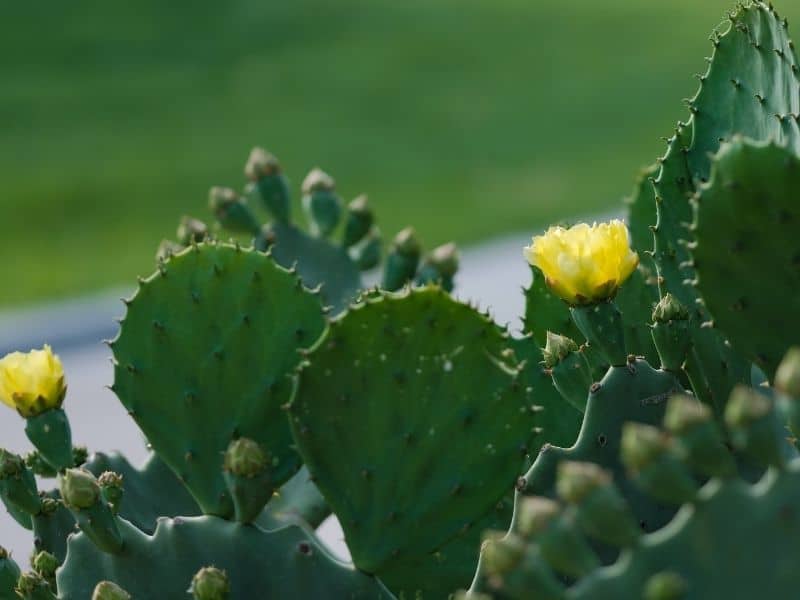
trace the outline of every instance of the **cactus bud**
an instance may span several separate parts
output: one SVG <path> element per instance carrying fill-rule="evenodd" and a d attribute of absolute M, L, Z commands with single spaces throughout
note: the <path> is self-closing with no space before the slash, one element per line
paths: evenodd
<path fill-rule="evenodd" d="M 491 576 L 497 576 L 501 577 L 515 568 L 523 558 L 525 551 L 525 542 L 513 533 L 503 537 L 497 532 L 486 532 L 481 553 L 486 566 L 487 573 Z"/>
<path fill-rule="evenodd" d="M 347 208 L 347 217 L 343 241 L 343 245 L 347 248 L 355 245 L 367 235 L 374 223 L 374 215 L 368 204 L 368 200 L 366 195 L 361 195 L 352 201 Z"/>
<path fill-rule="evenodd" d="M 550 369 L 567 357 L 570 353 L 578 351 L 578 345 L 570 338 L 548 331 L 546 332 L 546 345 L 542 352 L 545 367 Z"/>
<path fill-rule="evenodd" d="M 20 575 L 16 588 L 17 594 L 26 600 L 42 600 L 51 599 L 55 600 L 55 596 L 50 589 L 48 582 L 40 575 L 34 572 L 25 572 Z"/>
<path fill-rule="evenodd" d="M 623 426 L 621 442 L 621 455 L 623 464 L 635 476 L 640 487 L 663 502 L 678 504 L 690 501 L 694 498 L 697 488 L 692 478 L 683 465 L 669 452 L 670 446 L 668 438 L 657 428 L 639 423 L 627 423 Z"/>
<path fill-rule="evenodd" d="M 653 324 L 652 329 L 652 337 L 664 370 L 675 372 L 680 371 L 685 360 L 691 341 L 689 333 L 689 314 L 685 307 L 672 294 L 667 293 L 661 299 L 652 313 Z"/>
<path fill-rule="evenodd" d="M 72 509 L 87 509 L 93 506 L 97 501 L 100 495 L 100 487 L 93 474 L 84 469 L 72 468 L 65 471 L 60 480 L 60 491 L 65 504 Z"/>
<path fill-rule="evenodd" d="M 24 461 L 28 468 L 36 475 L 47 478 L 56 477 L 57 471 L 43 459 L 38 451 L 34 450 L 25 455 Z"/>
<path fill-rule="evenodd" d="M 644 595 L 644 600 L 680 600 L 685 597 L 688 587 L 686 581 L 676 573 L 670 572 L 661 572 L 650 577 L 645 586 Z"/>
<path fill-rule="evenodd" d="M 260 147 L 254 147 L 251 151 L 244 168 L 244 173 L 247 178 L 252 181 L 257 181 L 264 177 L 272 176 L 281 172 L 281 167 L 277 158 L 266 150 Z"/>
<path fill-rule="evenodd" d="M 252 182 L 248 187 L 248 193 L 256 192 L 260 197 L 263 204 L 277 222 L 285 224 L 289 222 L 290 212 L 290 194 L 287 180 L 282 171 L 281 165 L 276 157 L 263 149 L 257 147 L 252 150 L 245 166 L 245 175 Z"/>
<path fill-rule="evenodd" d="M 558 503 L 548 498 L 542 497 L 524 497 L 518 508 L 518 515 L 516 519 L 517 532 L 526 537 L 535 536 L 546 528 L 560 513 L 561 509 Z"/>
<path fill-rule="evenodd" d="M 415 231 L 411 226 L 399 232 L 393 240 L 385 264 L 382 286 L 386 291 L 394 291 L 399 289 L 415 277 L 420 260 L 421 246 Z"/>
<path fill-rule="evenodd" d="M 416 282 L 421 285 L 432 283 L 438 284 L 447 291 L 452 291 L 454 284 L 454 277 L 458 270 L 459 264 L 459 256 L 457 246 L 453 243 L 449 243 L 438 247 L 431 252 L 426 258 L 416 278 Z"/>
<path fill-rule="evenodd" d="M 314 168 L 307 176 L 302 184 L 303 197 L 302 201 L 303 207 L 310 221 L 312 235 L 326 237 L 331 234 L 339 222 L 342 210 L 341 201 L 335 192 L 335 182 L 332 177 L 318 168 Z"/>
<path fill-rule="evenodd" d="M 215 567 L 202 567 L 193 577 L 189 593 L 193 594 L 195 600 L 225 600 L 229 597 L 230 589 L 228 578 L 226 572 Z"/>
<path fill-rule="evenodd" d="M 415 230 L 413 227 L 407 227 L 399 232 L 395 237 L 392 243 L 392 248 L 398 253 L 404 256 L 413 257 L 419 257 L 421 253 L 421 246 Z"/>
<path fill-rule="evenodd" d="M 0 479 L 17 476 L 25 470 L 25 464 L 22 458 L 18 455 L 4 449 L 0 448 Z"/>
<path fill-rule="evenodd" d="M 380 263 L 382 246 L 380 230 L 374 225 L 367 234 L 362 238 L 360 242 L 348 249 L 348 254 L 362 272 L 376 267 Z"/>
<path fill-rule="evenodd" d="M 199 243 L 205 240 L 208 235 L 208 228 L 206 224 L 197 219 L 185 215 L 181 217 L 176 233 L 176 237 L 179 244 L 187 246 L 194 242 Z"/>
<path fill-rule="evenodd" d="M 256 518 L 274 493 L 275 485 L 272 479 L 273 473 L 269 457 L 255 441 L 245 438 L 240 438 L 230 443 L 225 453 L 223 467 L 223 474 L 234 504 L 235 516 L 238 522 L 248 523 Z"/>
<path fill-rule="evenodd" d="M 35 572 L 48 580 L 54 580 L 56 570 L 59 566 L 59 561 L 54 555 L 46 551 L 41 551 L 32 558 L 31 565 Z"/>
<path fill-rule="evenodd" d="M 690 466 L 707 476 L 727 477 L 736 474 L 736 465 L 713 419 L 710 408 L 695 398 L 687 395 L 676 395 L 669 399 L 664 420 L 666 429 L 676 437 L 676 448 Z"/>
<path fill-rule="evenodd" d="M 779 365 L 775 375 L 774 384 L 775 388 L 787 396 L 800 400 L 800 347 L 792 347 L 787 353 Z"/>
<path fill-rule="evenodd" d="M 118 514 L 123 496 L 123 476 L 117 473 L 110 471 L 105 471 L 99 476 L 98 481 L 103 496 L 111 508 L 114 514 Z"/>
<path fill-rule="evenodd" d="M 231 188 L 214 186 L 209 190 L 209 207 L 221 226 L 230 231 L 256 235 L 260 230 L 260 225 L 244 200 Z"/>
<path fill-rule="evenodd" d="M 251 478 L 263 472 L 268 464 L 268 459 L 266 454 L 261 448 L 258 443 L 247 438 L 240 438 L 230 443 L 224 457 L 224 468 L 228 471 L 238 476 Z"/>
<path fill-rule="evenodd" d="M 97 584 L 93 592 L 91 600 L 130 600 L 132 596 L 116 584 L 110 581 L 102 581 Z"/>
<path fill-rule="evenodd" d="M 619 547 L 628 546 L 635 542 L 641 532 L 637 523 L 628 510 L 624 500 L 614 485 L 610 473 L 594 463 L 563 461 L 558 465 L 557 473 L 556 490 L 559 496 L 567 502 L 576 506 L 578 513 L 578 521 L 587 534 L 605 543 Z"/>
<path fill-rule="evenodd" d="M 783 456 L 783 425 L 779 423 L 773 410 L 772 401 L 748 386 L 738 385 L 732 392 L 725 410 L 725 421 L 729 429 L 733 445 L 747 454 L 758 463 L 762 465 L 782 466 L 784 461 Z"/>
<path fill-rule="evenodd" d="M 664 323 L 675 320 L 681 321 L 688 320 L 689 314 L 687 310 L 679 300 L 670 293 L 666 293 L 660 300 L 655 307 L 652 314 L 652 321 L 660 323 Z"/>

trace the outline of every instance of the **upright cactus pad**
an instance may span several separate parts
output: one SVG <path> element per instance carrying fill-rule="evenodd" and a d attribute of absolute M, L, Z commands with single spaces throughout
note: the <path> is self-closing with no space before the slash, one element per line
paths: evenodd
<path fill-rule="evenodd" d="M 749 364 L 726 346 L 724 337 L 714 330 L 699 328 L 709 319 L 702 306 L 696 306 L 697 292 L 685 283 L 696 278 L 689 247 L 693 242 L 689 229 L 694 217 L 689 200 L 710 176 L 711 155 L 717 151 L 721 143 L 739 134 L 758 140 L 776 139 L 796 150 L 800 147 L 800 128 L 795 117 L 800 111 L 799 67 L 786 21 L 780 18 L 771 6 L 758 1 L 739 5 L 721 31 L 713 34 L 714 53 L 707 73 L 701 77 L 701 88 L 689 104 L 691 115 L 689 122 L 678 126 L 655 182 L 655 191 L 658 219 L 655 229 L 655 258 L 662 295 L 669 291 L 687 307 L 694 307 L 692 335 L 693 346 L 687 360 L 687 371 L 695 393 L 719 412 L 734 385 L 749 380 Z"/>
<path fill-rule="evenodd" d="M 97 549 L 84 533 L 70 539 L 67 560 L 57 574 L 59 597 L 64 600 L 84 600 L 90 598 L 95 586 L 102 581 L 113 581 L 134 598 L 184 598 L 195 574 L 203 567 L 212 565 L 226 572 L 230 586 L 230 598 L 346 598 L 371 600 L 392 597 L 378 581 L 334 559 L 311 537 L 294 525 L 270 533 L 253 526 L 244 526 L 213 517 L 190 518 L 160 519 L 153 535 L 148 536 L 123 519 L 118 523 L 124 542 L 122 551 L 117 554 L 107 554 Z"/>
<path fill-rule="evenodd" d="M 696 246 L 692 251 L 697 271 L 698 286 L 714 324 L 728 337 L 736 349 L 754 359 L 771 377 L 786 350 L 800 341 L 800 208 L 797 200 L 800 189 L 800 160 L 794 152 L 771 143 L 756 144 L 737 139 L 721 149 L 716 159 L 711 182 L 701 190 L 696 203 Z"/>
<path fill-rule="evenodd" d="M 396 565 L 409 564 L 426 557 L 434 566 L 437 552 L 450 541 L 464 535 L 512 489 L 534 433 L 536 417 L 532 398 L 520 379 L 520 367 L 510 350 L 507 335 L 477 311 L 454 300 L 438 288 L 432 287 L 397 295 L 370 295 L 339 319 L 332 321 L 325 335 L 309 355 L 290 408 L 290 419 L 299 450 L 314 479 L 340 520 L 356 567 L 379 576 L 390 572 L 401 587 L 394 591 L 438 597 L 467 582 L 475 566 L 461 563 L 453 578 L 428 573 L 424 579 L 414 567 L 400 574 Z M 477 541 L 470 535 L 469 544 L 477 554 Z"/>
<path fill-rule="evenodd" d="M 300 361 L 299 349 L 311 345 L 323 330 L 324 320 L 318 298 L 307 291 L 296 276 L 277 265 L 263 253 L 223 244 L 204 244 L 193 246 L 166 261 L 154 275 L 143 282 L 131 301 L 118 338 L 111 344 L 115 355 L 115 391 L 159 455 L 187 486 L 205 513 L 230 517 L 233 508 L 223 477 L 223 453 L 233 438 L 246 437 L 260 443 L 269 456 L 274 486 L 288 479 L 301 467 L 282 407 L 289 399 L 292 385 L 288 376 Z"/>

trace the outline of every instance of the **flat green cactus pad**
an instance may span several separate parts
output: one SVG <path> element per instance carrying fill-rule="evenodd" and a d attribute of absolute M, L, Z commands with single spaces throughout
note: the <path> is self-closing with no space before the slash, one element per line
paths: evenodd
<path fill-rule="evenodd" d="M 290 408 L 290 419 L 298 447 L 314 479 L 341 522 L 355 564 L 364 571 L 381 576 L 384 571 L 393 573 L 393 579 L 402 580 L 407 595 L 421 591 L 425 597 L 441 597 L 469 581 L 475 564 L 462 563 L 456 578 L 419 572 L 410 567 L 402 579 L 395 568 L 400 564 L 411 565 L 420 557 L 431 557 L 449 542 L 465 534 L 512 489 L 532 439 L 536 416 L 528 389 L 521 384 L 519 366 L 510 350 L 507 335 L 477 311 L 452 299 L 438 288 L 431 287 L 396 295 L 372 295 L 336 321 L 309 355 Z M 468 536 L 465 542 L 478 553 L 476 536 Z"/>
<path fill-rule="evenodd" d="M 160 519 L 152 538 L 122 519 L 118 523 L 125 543 L 120 554 L 107 554 L 97 549 L 83 533 L 70 538 L 67 560 L 57 574 L 58 589 L 62 600 L 85 600 L 91 597 L 95 584 L 105 580 L 113 581 L 127 591 L 133 598 L 172 599 L 185 598 L 194 574 L 203 567 L 212 565 L 227 572 L 232 598 L 335 598 L 372 600 L 392 597 L 375 579 L 331 557 L 314 539 L 297 526 L 289 526 L 273 532 L 266 532 L 254 526 L 244 526 L 213 517 Z"/>
<path fill-rule="evenodd" d="M 738 6 L 726 24 L 712 36 L 714 51 L 707 73 L 701 77 L 701 88 L 689 103 L 691 119 L 677 127 L 655 183 L 655 194 L 658 216 L 655 232 L 655 257 L 662 294 L 670 292 L 685 306 L 694 308 L 692 334 L 693 347 L 687 360 L 687 371 L 695 393 L 720 414 L 734 384 L 749 381 L 750 371 L 748 362 L 728 347 L 720 332 L 698 327 L 709 318 L 702 306 L 697 306 L 698 293 L 685 283 L 696 276 L 688 247 L 693 241 L 689 230 L 693 217 L 690 199 L 702 183 L 710 178 L 711 157 L 723 142 L 738 134 L 758 140 L 778 139 L 796 150 L 800 147 L 800 129 L 794 116 L 800 111 L 799 66 L 786 22 L 778 16 L 771 6 L 758 1 Z"/>
<path fill-rule="evenodd" d="M 164 462 L 179 476 L 206 514 L 231 516 L 232 506 L 223 477 L 222 456 L 231 440 L 242 435 L 260 443 L 271 460 L 271 481 L 277 487 L 295 473 L 302 463 L 294 451 L 287 420 L 281 408 L 289 399 L 292 387 L 288 376 L 300 361 L 298 349 L 311 345 L 323 330 L 324 320 L 318 298 L 305 289 L 298 278 L 278 265 L 263 253 L 222 244 L 203 244 L 188 248 L 166 261 L 154 275 L 143 281 L 129 306 L 118 337 L 112 344 L 115 358 L 115 391 Z"/>
<path fill-rule="evenodd" d="M 269 226 L 268 233 L 273 236 L 274 241 L 270 247 L 273 258 L 279 264 L 287 268 L 291 268 L 296 265 L 297 272 L 307 287 L 314 288 L 321 285 L 320 294 L 324 303 L 333 307 L 335 313 L 341 312 L 356 296 L 363 287 L 359 270 L 348 254 L 346 249 L 322 237 L 312 237 L 293 225 L 274 223 Z"/>
<path fill-rule="evenodd" d="M 711 182 L 701 190 L 696 207 L 696 247 L 693 251 L 698 277 L 698 287 L 715 325 L 728 337 L 735 348 L 755 361 L 771 376 L 788 347 L 800 343 L 800 207 L 800 160 L 794 152 L 772 144 L 756 144 L 737 139 L 722 149 L 717 157 Z"/>

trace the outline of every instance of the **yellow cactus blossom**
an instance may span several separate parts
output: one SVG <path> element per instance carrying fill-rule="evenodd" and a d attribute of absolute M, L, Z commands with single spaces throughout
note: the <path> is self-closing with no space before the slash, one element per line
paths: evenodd
<path fill-rule="evenodd" d="M 583 305 L 597 303 L 613 297 L 618 289 L 637 267 L 639 259 L 637 253 L 631 250 L 628 229 L 621 220 L 614 220 L 610 222 L 591 225 L 581 223 L 570 228 L 552 227 L 543 235 L 534 237 L 531 245 L 524 249 L 525 256 L 529 263 L 542 271 L 551 290 L 570 305 Z"/>
<path fill-rule="evenodd" d="M 34 417 L 50 409 L 60 407 L 66 392 L 64 373 L 62 364 L 58 356 L 53 353 L 50 345 L 46 345 L 40 350 L 32 350 L 27 353 L 13 352 L 0 359 L 0 401 L 15 409 L 24 417 Z"/>

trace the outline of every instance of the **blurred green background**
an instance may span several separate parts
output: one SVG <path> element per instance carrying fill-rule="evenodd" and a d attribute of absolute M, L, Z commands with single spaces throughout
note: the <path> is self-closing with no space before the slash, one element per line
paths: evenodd
<path fill-rule="evenodd" d="M 251 145 L 262 144 L 280 157 L 296 191 L 307 170 L 318 165 L 334 175 L 345 200 L 368 191 L 386 234 L 413 222 L 429 246 L 455 238 L 461 245 L 506 232 L 534 232 L 555 219 L 610 210 L 630 189 L 635 173 L 663 151 L 663 137 L 685 113 L 680 101 L 697 89 L 691 74 L 703 71 L 711 48 L 708 37 L 734 0 L 298 0 L 271 2 L 266 0 L 97 2 L 74 0 L 70 2 L 6 3 L 0 23 L 0 54 L 3 58 L 0 142 L 0 239 L 4 276 L 0 306 L 58 297 L 131 282 L 135 275 L 149 273 L 158 241 L 172 235 L 180 213 L 207 218 L 206 195 L 211 184 L 242 185 L 242 167 Z M 777 2 L 790 19 L 800 15 L 798 3 Z"/>

